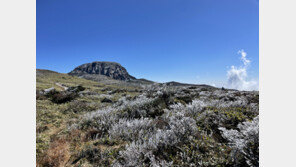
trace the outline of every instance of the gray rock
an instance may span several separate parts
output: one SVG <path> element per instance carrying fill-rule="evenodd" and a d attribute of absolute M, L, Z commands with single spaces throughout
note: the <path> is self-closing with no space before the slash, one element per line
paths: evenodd
<path fill-rule="evenodd" d="M 67 88 L 68 93 L 69 92 L 73 92 L 77 93 L 86 89 L 84 87 L 79 85 L 80 86 L 71 87 Z"/>
<path fill-rule="evenodd" d="M 113 101 L 111 99 L 105 98 L 100 101 L 103 103 L 112 103 Z"/>
<path fill-rule="evenodd" d="M 97 61 L 95 62 L 89 63 L 81 65 L 77 67 L 72 71 L 69 74 L 69 75 L 80 76 L 91 74 L 101 75 L 109 77 L 116 80 L 120 80 L 127 81 L 136 79 L 136 78 L 128 74 L 127 70 L 118 63 L 114 62 L 101 62 Z"/>
<path fill-rule="evenodd" d="M 46 95 L 50 94 L 51 93 L 55 92 L 55 88 L 54 87 L 50 87 L 52 88 L 44 89 L 43 94 Z"/>

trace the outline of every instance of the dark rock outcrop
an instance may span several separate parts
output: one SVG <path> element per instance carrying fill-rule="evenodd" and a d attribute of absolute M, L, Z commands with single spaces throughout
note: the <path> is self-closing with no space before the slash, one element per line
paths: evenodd
<path fill-rule="evenodd" d="M 114 62 L 103 62 L 97 61 L 95 62 L 89 63 L 81 65 L 77 67 L 72 71 L 68 74 L 71 75 L 75 76 L 94 75 L 101 75 L 109 77 L 113 79 L 118 80 L 127 81 L 136 79 L 136 78 L 128 74 L 127 70 L 118 63 Z"/>

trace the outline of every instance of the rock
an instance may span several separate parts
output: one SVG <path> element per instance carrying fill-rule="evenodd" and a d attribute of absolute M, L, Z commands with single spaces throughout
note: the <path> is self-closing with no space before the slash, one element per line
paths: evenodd
<path fill-rule="evenodd" d="M 127 70 L 118 63 L 114 62 L 101 62 L 97 61 L 95 62 L 89 63 L 81 65 L 77 67 L 72 71 L 69 74 L 68 72 L 69 75 L 78 76 L 80 77 L 84 75 L 94 74 L 97 75 L 101 75 L 109 77 L 116 80 L 120 80 L 127 81 L 136 79 L 136 78 L 128 74 Z"/>
<path fill-rule="evenodd" d="M 100 101 L 103 103 L 112 103 L 113 101 L 111 99 L 105 98 Z"/>
<path fill-rule="evenodd" d="M 54 94 L 56 91 L 54 87 L 50 87 L 52 88 L 45 89 L 43 92 L 44 95 L 47 96 L 51 94 Z"/>
<path fill-rule="evenodd" d="M 70 87 L 68 88 L 67 91 L 72 92 L 76 92 L 77 93 L 81 91 L 84 91 L 86 89 L 84 87 L 79 85 L 80 86 Z"/>
<path fill-rule="evenodd" d="M 78 93 L 80 96 L 87 96 L 96 95 L 100 95 L 98 93 L 90 91 L 82 91 Z"/>

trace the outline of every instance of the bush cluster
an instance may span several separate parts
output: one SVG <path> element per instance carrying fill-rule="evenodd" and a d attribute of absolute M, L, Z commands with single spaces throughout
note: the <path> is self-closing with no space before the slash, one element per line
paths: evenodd
<path fill-rule="evenodd" d="M 85 88 L 79 85 L 75 87 L 71 87 L 67 88 L 65 91 L 57 91 L 56 89 L 52 88 L 47 89 L 40 91 L 36 91 L 36 99 L 39 100 L 44 100 L 47 98 L 48 98 L 54 103 L 55 103 L 59 104 L 68 102 L 73 100 L 77 97 L 79 96 L 79 92 L 85 90 Z"/>
<path fill-rule="evenodd" d="M 77 93 L 73 92 L 68 92 L 62 91 L 64 92 L 57 92 L 54 94 L 50 96 L 51 101 L 58 104 L 68 102 L 73 100 L 78 96 Z"/>
<path fill-rule="evenodd" d="M 171 87 L 155 85 L 145 86 L 142 94 L 134 98 L 123 97 L 111 106 L 86 114 L 81 121 L 71 127 L 75 129 L 86 130 L 91 130 L 91 140 L 99 140 L 103 138 L 110 140 L 120 141 L 126 145 L 112 155 L 113 160 L 107 161 L 112 166 L 258 166 L 259 162 L 258 155 L 258 145 L 259 141 L 258 121 L 259 115 L 257 97 L 256 93 L 232 91 L 228 90 L 213 90 L 205 88 Z M 179 97 L 183 97 L 187 95 L 193 99 L 184 103 L 176 101 Z M 91 162 L 100 161 L 94 157 Z M 104 156 L 100 155 L 102 160 L 108 157 Z"/>

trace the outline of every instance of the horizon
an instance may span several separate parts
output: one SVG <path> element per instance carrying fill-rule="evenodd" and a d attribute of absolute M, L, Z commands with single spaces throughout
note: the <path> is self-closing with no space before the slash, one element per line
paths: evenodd
<path fill-rule="evenodd" d="M 220 87 L 230 87 L 245 90 L 258 89 L 259 73 L 259 6 L 258 1 L 254 0 L 239 1 L 235 0 L 229 0 L 221 2 L 207 1 L 180 1 L 176 0 L 166 1 L 136 1 L 132 0 L 126 1 L 96 1 L 92 0 L 85 2 L 74 0 L 53 1 L 45 0 L 37 0 L 37 41 L 36 68 L 50 70 L 62 73 L 68 73 L 79 65 L 96 61 L 110 61 L 119 63 L 127 70 L 129 74 L 137 78 L 143 78 L 158 82 L 165 82 L 174 81 L 183 83 L 204 84 Z"/>

